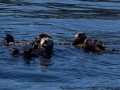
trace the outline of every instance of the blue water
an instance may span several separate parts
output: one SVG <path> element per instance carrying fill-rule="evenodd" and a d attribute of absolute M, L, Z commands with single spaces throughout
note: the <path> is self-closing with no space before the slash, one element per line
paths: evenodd
<path fill-rule="evenodd" d="M 54 54 L 51 59 L 33 58 L 30 60 L 30 64 L 26 64 L 26 60 L 21 57 L 13 57 L 10 52 L 9 49 L 16 46 L 8 46 L 0 45 L 0 90 L 99 90 L 120 90 L 120 48 L 120 1 L 118 0 L 62 0 L 60 1 L 54 0 L 0 0 L 0 42 L 4 42 L 3 36 L 8 33 L 13 35 L 16 41 L 21 40 L 26 40 L 30 41 L 34 39 L 40 32 L 45 32 L 49 34 L 53 37 L 54 42 L 72 42 L 76 33 L 80 31 L 85 32 L 87 36 L 93 40 L 98 39 L 105 42 L 110 42 L 110 45 L 105 45 L 108 50 L 114 48 L 118 50 L 118 52 L 112 54 L 108 53 L 98 54 L 91 53 L 87 53 L 83 52 L 81 48 L 77 48 L 70 46 L 59 46 L 55 45 L 53 50 Z M 20 47 L 23 49 L 25 47 Z"/>

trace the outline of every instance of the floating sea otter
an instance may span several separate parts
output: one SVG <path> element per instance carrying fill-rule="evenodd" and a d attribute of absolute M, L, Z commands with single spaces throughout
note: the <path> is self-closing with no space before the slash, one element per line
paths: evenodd
<path fill-rule="evenodd" d="M 34 39 L 36 39 L 36 44 L 39 46 L 37 47 L 42 47 L 47 50 L 50 51 L 53 49 L 53 40 L 51 36 L 45 33 L 41 33 L 37 36 L 38 37 Z"/>
<path fill-rule="evenodd" d="M 104 43 L 98 40 L 94 40 L 94 42 L 92 42 L 92 40 L 86 37 L 88 36 L 84 35 L 86 34 L 82 32 L 77 32 L 79 33 L 75 34 L 75 37 L 73 42 L 72 45 L 78 47 L 82 47 L 85 52 L 89 52 L 100 53 L 112 53 L 112 52 L 116 50 L 114 49 L 110 50 L 106 50 L 104 45 L 102 44 Z"/>
<path fill-rule="evenodd" d="M 25 42 L 21 41 L 15 42 L 13 36 L 9 34 L 6 34 L 4 37 L 4 38 L 6 41 L 7 45 L 22 45 L 31 46 L 33 47 L 27 50 L 22 51 L 24 52 L 18 52 L 20 51 L 16 48 L 12 48 L 11 50 L 13 55 L 17 55 L 15 54 L 19 55 L 23 55 L 25 57 L 29 58 L 33 56 L 37 56 L 40 55 L 44 57 L 50 58 L 53 53 L 52 51 L 53 49 L 53 40 L 51 36 L 45 33 L 40 33 L 36 39 L 36 40 L 31 42 L 27 42 L 23 41 Z"/>
<path fill-rule="evenodd" d="M 48 57 L 49 58 L 53 53 L 53 40 L 51 36 L 45 33 L 41 33 L 37 36 L 38 37 L 34 39 L 36 39 L 36 44 L 34 45 L 38 45 L 38 49 L 34 49 L 35 53 L 37 50 L 38 52 L 40 48 L 43 52 L 46 52 L 41 55 L 44 57 Z"/>
<path fill-rule="evenodd" d="M 88 52 L 92 51 L 90 52 L 101 53 L 105 51 L 105 47 L 103 45 L 101 41 L 96 40 L 95 39 L 93 43 L 92 40 L 88 38 L 86 38 L 84 42 L 84 45 L 82 47 L 84 51 Z"/>

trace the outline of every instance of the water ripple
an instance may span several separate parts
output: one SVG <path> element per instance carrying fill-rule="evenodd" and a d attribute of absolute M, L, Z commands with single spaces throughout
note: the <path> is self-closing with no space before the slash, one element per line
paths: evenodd
<path fill-rule="evenodd" d="M 120 6 L 118 5 L 117 9 L 113 9 L 114 5 L 112 8 L 112 9 L 107 7 L 112 7 L 110 6 L 101 6 L 99 5 L 98 9 L 97 7 L 96 9 L 97 5 L 96 3 L 92 5 L 87 4 L 89 3 L 81 4 L 82 3 L 78 4 L 74 4 L 58 3 L 49 3 L 51 2 L 43 3 L 31 3 L 27 2 L 13 1 L 6 2 L 2 1 L 1 3 L 6 3 L 4 4 L 9 5 L 9 9 L 8 7 L 6 8 L 5 6 L 5 9 L 3 4 L 3 7 L 1 9 L 1 14 L 0 16 L 2 17 L 6 16 L 7 17 L 24 18 L 52 18 L 63 19 L 67 18 L 67 19 L 71 18 L 76 19 L 80 18 L 91 19 L 106 19 L 117 20 L 115 19 L 119 20 L 120 16 L 119 17 L 120 11 L 118 9 Z M 106 2 L 102 2 L 102 4 L 104 3 Z M 32 8 L 30 7 L 31 5 L 32 7 Z M 39 8 L 38 9 L 38 10 L 35 9 Z M 105 5 L 107 5 L 106 3 Z M 17 6 L 17 10 L 16 8 Z M 27 9 L 24 9 L 25 8 Z"/>
<path fill-rule="evenodd" d="M 119 32 L 120 26 L 120 0 L 68 0 L 64 1 L 46 0 L 47 1 L 39 0 L 0 0 L 0 59 L 0 88 L 8 90 L 20 90 L 27 89 L 31 90 L 36 89 L 44 89 L 67 90 L 76 89 L 74 90 L 84 89 L 82 90 L 96 89 L 94 90 L 101 89 L 119 89 L 120 79 L 120 62 L 119 58 L 120 52 L 120 42 L 119 38 L 120 38 Z M 55 45 L 53 50 L 54 54 L 51 59 L 44 59 L 39 57 L 37 58 L 32 58 L 31 60 L 27 60 L 22 57 L 13 57 L 9 51 L 10 48 L 13 47 L 19 48 L 21 52 L 28 47 L 10 46 L 4 46 L 5 40 L 3 39 L 4 35 L 8 33 L 14 35 L 15 41 L 24 40 L 28 41 L 35 40 L 35 37 L 41 32 L 46 32 L 52 36 L 55 43 L 62 42 L 62 43 L 67 42 L 71 43 L 74 39 L 74 35 L 80 31 L 85 32 L 87 36 L 93 40 L 98 39 L 104 42 L 109 42 L 109 44 L 105 45 L 106 49 L 110 50 L 114 47 L 117 51 L 111 54 L 109 53 L 97 54 L 91 53 L 87 53 L 83 52 L 82 48 L 76 48 L 73 46 L 65 46 Z M 18 82 L 22 83 L 19 86 L 14 84 Z M 10 81 L 14 81 L 15 83 L 10 83 Z M 25 62 L 30 62 L 29 64 Z"/>

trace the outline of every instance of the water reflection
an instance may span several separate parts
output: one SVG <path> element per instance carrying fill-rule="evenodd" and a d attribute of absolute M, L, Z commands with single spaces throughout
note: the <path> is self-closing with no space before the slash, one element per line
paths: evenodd
<path fill-rule="evenodd" d="M 51 66 L 52 64 L 50 59 L 41 58 L 40 61 L 40 66 Z"/>

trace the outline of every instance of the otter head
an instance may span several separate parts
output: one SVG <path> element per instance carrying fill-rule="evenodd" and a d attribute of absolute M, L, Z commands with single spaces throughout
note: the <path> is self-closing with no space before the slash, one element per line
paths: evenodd
<path fill-rule="evenodd" d="M 36 40 L 36 42 L 41 42 L 41 39 L 47 37 L 52 39 L 52 37 L 46 33 L 41 33 L 35 38 Z"/>
<path fill-rule="evenodd" d="M 8 34 L 7 33 L 4 37 L 4 39 L 5 39 L 7 43 L 14 42 L 14 37 L 12 35 Z"/>
<path fill-rule="evenodd" d="M 47 51 L 51 51 L 53 48 L 53 40 L 51 38 L 45 37 L 47 38 L 42 38 L 40 44 L 41 48 L 42 47 Z"/>
<path fill-rule="evenodd" d="M 86 37 L 85 33 L 81 32 L 79 32 L 75 35 L 74 40 L 72 44 L 76 46 L 76 45 L 84 43 L 84 40 L 88 37 Z"/>

